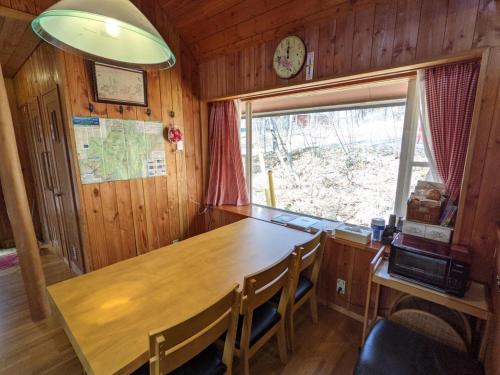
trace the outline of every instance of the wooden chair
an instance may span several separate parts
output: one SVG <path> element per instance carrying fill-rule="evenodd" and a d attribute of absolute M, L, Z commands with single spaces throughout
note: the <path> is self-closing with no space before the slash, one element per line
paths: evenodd
<path fill-rule="evenodd" d="M 228 293 L 211 306 L 194 316 L 174 326 L 154 331 L 149 334 L 150 352 L 149 371 L 150 375 L 169 374 L 223 374 L 232 375 L 232 363 L 241 296 L 237 289 L 239 285 L 235 285 Z M 214 343 L 227 331 L 222 358 Z"/>
<path fill-rule="evenodd" d="M 316 324 L 318 322 L 317 303 L 317 294 L 316 290 L 323 251 L 326 241 L 326 232 L 318 232 L 312 239 L 304 243 L 296 245 L 293 252 L 297 254 L 293 267 L 289 301 L 289 306 L 287 310 L 287 320 L 288 344 L 291 351 L 294 351 L 294 313 L 307 301 L 309 301 L 312 321 Z"/>
<path fill-rule="evenodd" d="M 242 297 L 241 310 L 236 341 L 236 354 L 240 359 L 241 371 L 242 375 L 250 375 L 249 360 L 261 347 L 275 335 L 277 336 L 279 354 L 282 362 L 287 363 L 287 352 L 285 318 L 290 286 L 290 271 L 296 255 L 292 253 L 266 269 L 245 277 Z M 281 291 L 278 308 L 270 301 L 272 297 Z"/>

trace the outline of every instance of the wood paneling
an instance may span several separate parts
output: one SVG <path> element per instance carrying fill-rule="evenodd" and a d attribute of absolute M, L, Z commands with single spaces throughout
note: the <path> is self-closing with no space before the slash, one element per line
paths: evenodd
<path fill-rule="evenodd" d="M 396 19 L 396 14 L 397 6 L 396 0 L 388 1 L 376 5 L 375 10 L 373 34 L 372 38 L 371 59 L 371 67 L 380 67 L 390 65 L 392 56 Z"/>
<path fill-rule="evenodd" d="M 478 47 L 491 47 L 488 59 L 482 66 L 487 72 L 479 109 L 477 134 L 471 147 L 468 179 L 464 182 L 466 189 L 462 228 L 456 239 L 461 243 L 472 247 L 474 254 L 472 278 L 485 282 L 488 274 L 483 271 L 491 268 L 491 257 L 495 239 L 492 235 L 494 222 L 500 220 L 500 189 L 495 171 L 499 169 L 500 109 L 499 91 L 500 73 L 500 9 L 496 1 L 461 0 L 457 1 L 405 0 L 381 0 L 374 2 L 356 2 L 354 8 L 342 8 L 343 12 L 320 21 L 303 24 L 304 33 L 307 37 L 307 45 L 315 52 L 316 62 L 315 80 L 331 79 L 384 68 L 401 67 L 418 62 L 444 57 L 473 50 Z M 246 51 L 263 45 L 270 50 L 264 63 L 270 66 L 269 58 L 279 38 L 264 43 L 256 38 L 254 45 L 229 53 L 234 63 L 219 69 L 219 63 L 228 59 L 214 58 L 200 63 L 201 99 L 211 100 L 222 97 L 235 96 L 304 83 L 306 78 L 301 73 L 295 81 L 278 80 L 272 70 L 266 72 L 264 82 L 258 85 L 247 79 L 255 65 Z M 244 85 L 231 85 L 235 90 L 228 91 L 224 82 L 235 82 L 244 81 Z M 244 73 L 237 67 L 245 67 Z"/>
<path fill-rule="evenodd" d="M 374 0 L 360 0 L 356 1 L 340 0 L 312 0 L 305 3 L 300 0 L 259 0 L 253 1 L 231 0 L 219 0 L 205 1 L 201 3 L 178 0 L 161 0 L 161 4 L 164 11 L 170 18 L 199 61 L 218 55 L 227 54 L 259 42 L 266 42 L 291 32 L 298 32 L 304 24 L 325 19 L 361 7 L 366 4 L 376 4 Z M 204 27 L 199 27 L 202 22 Z"/>
<path fill-rule="evenodd" d="M 418 32 L 417 51 L 417 59 L 440 55 L 442 51 L 448 8 L 448 0 L 423 0 L 422 3 L 419 28 L 423 30 L 433 30 L 433 32 Z"/>
<path fill-rule="evenodd" d="M 199 214 L 202 210 L 203 188 L 202 131 L 200 117 L 198 66 L 193 57 L 159 7 L 153 3 L 136 1 L 136 5 L 150 13 L 150 17 L 173 50 L 177 58 L 177 63 L 172 69 L 148 72 L 148 102 L 151 115 L 147 115 L 144 107 L 125 106 L 122 114 L 117 105 L 94 103 L 89 64 L 78 56 L 61 52 L 44 43 L 32 55 L 15 78 L 19 105 L 25 103 L 32 97 L 44 93 L 55 84 L 63 85 L 67 107 L 68 120 L 66 125 L 73 161 L 77 159 L 70 116 L 91 116 L 162 121 L 165 127 L 174 124 L 184 132 L 185 150 L 177 151 L 176 146 L 164 141 L 168 166 L 168 176 L 134 180 L 82 185 L 79 180 L 78 165 L 73 166 L 79 199 L 80 217 L 82 224 L 81 231 L 86 240 L 87 270 L 96 269 L 157 248 L 202 232 L 204 228 L 204 215 Z M 94 113 L 89 112 L 89 103 L 94 105 Z M 175 113 L 175 117 L 170 117 L 171 110 Z"/>
<path fill-rule="evenodd" d="M 0 5 L 5 7 L 32 15 L 36 15 L 40 13 L 57 2 L 57 0 L 0 0 Z"/>
<path fill-rule="evenodd" d="M 154 19 L 176 55 L 177 62 L 173 69 L 157 72 L 148 72 L 148 97 L 152 115 L 148 117 L 143 108 L 129 107 L 121 116 L 114 105 L 107 105 L 103 108 L 93 103 L 102 117 L 120 117 L 127 119 L 161 120 L 166 128 L 173 124 L 181 129 L 185 136 L 185 147 L 183 151 L 177 151 L 175 145 L 165 142 L 168 170 L 168 176 L 162 177 L 112 182 L 102 184 L 84 185 L 85 194 L 83 203 L 91 246 L 91 264 L 94 269 L 164 246 L 175 240 L 180 240 L 203 231 L 203 216 L 198 213 L 203 198 L 201 160 L 201 130 L 199 117 L 198 80 L 198 68 L 188 50 L 183 49 L 180 39 L 172 28 L 164 28 L 168 23 L 163 17 L 161 12 L 156 12 L 158 19 Z M 71 77 L 68 81 L 72 114 L 88 115 L 88 103 L 93 102 L 89 75 L 84 61 L 74 56 L 65 55 L 66 76 Z M 175 113 L 175 117 L 170 117 L 171 110 Z"/>
<path fill-rule="evenodd" d="M 31 29 L 31 20 L 33 17 L 26 13 L 18 12 L 12 9 L 0 6 L 0 63 L 3 68 L 3 72 L 6 77 L 12 78 L 26 60 L 31 54 L 40 42 L 39 38 L 35 36 Z M 26 11 L 23 1 L 15 1 L 16 5 L 22 10 Z"/>

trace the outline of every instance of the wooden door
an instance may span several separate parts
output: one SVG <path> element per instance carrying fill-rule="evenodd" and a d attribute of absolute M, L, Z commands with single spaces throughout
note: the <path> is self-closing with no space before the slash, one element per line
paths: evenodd
<path fill-rule="evenodd" d="M 71 172 L 69 160 L 69 154 L 66 140 L 65 131 L 58 88 L 57 87 L 44 94 L 41 99 L 42 109 L 44 119 L 46 143 L 51 159 L 52 172 L 54 187 L 54 197 L 57 211 L 58 219 L 65 243 L 63 247 L 68 260 L 73 270 L 78 273 L 83 272 L 83 263 L 78 224 L 78 219 L 76 207 L 76 201 L 71 176 Z"/>
<path fill-rule="evenodd" d="M 47 148 L 45 141 L 43 121 L 38 98 L 34 98 L 28 105 L 28 112 L 30 128 L 31 128 L 30 137 L 34 147 L 33 154 L 35 162 L 33 165 L 34 173 L 39 179 L 39 193 L 41 200 L 40 205 L 44 208 L 46 222 L 48 239 L 57 254 L 62 257 L 64 256 L 63 247 L 64 240 L 62 238 L 61 230 L 58 218 L 56 203 L 54 197 L 53 168 L 50 153 Z"/>
<path fill-rule="evenodd" d="M 27 142 L 29 158 L 29 164 L 31 168 L 34 184 L 36 204 L 41 226 L 41 234 L 43 242 L 48 243 L 50 239 L 49 231 L 47 223 L 46 209 L 46 205 L 44 204 L 43 193 L 42 177 L 37 156 L 33 128 L 30 123 L 29 109 L 27 104 L 20 107 L 19 110 L 21 125 L 25 130 L 25 138 Z M 36 213 L 32 210 L 32 216 Z"/>

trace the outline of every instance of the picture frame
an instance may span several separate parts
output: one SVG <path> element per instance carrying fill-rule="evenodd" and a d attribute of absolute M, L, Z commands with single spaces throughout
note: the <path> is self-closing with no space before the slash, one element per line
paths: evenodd
<path fill-rule="evenodd" d="M 91 62 L 91 68 L 93 81 L 94 99 L 96 102 L 123 105 L 128 105 L 148 107 L 147 84 L 147 75 L 145 71 L 106 64 L 98 62 Z"/>

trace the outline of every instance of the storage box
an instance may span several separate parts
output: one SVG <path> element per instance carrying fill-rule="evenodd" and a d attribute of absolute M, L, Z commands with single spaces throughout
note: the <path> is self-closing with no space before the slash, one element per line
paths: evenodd
<path fill-rule="evenodd" d="M 402 231 L 403 233 L 445 243 L 450 243 L 452 235 L 453 228 L 445 227 L 437 225 L 433 225 L 410 221 L 404 219 Z"/>
<path fill-rule="evenodd" d="M 415 199 L 409 199 L 407 205 L 407 219 L 409 220 L 421 222 L 429 224 L 439 225 L 440 221 L 442 202 L 436 201 L 423 200 Z"/>
<path fill-rule="evenodd" d="M 426 224 L 425 238 L 437 241 L 446 243 L 450 243 L 452 235 L 453 229 L 451 228 L 441 226 L 431 225 Z"/>

